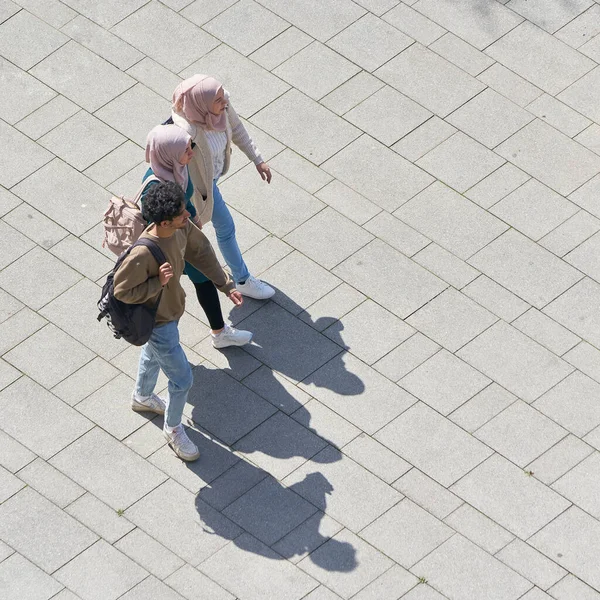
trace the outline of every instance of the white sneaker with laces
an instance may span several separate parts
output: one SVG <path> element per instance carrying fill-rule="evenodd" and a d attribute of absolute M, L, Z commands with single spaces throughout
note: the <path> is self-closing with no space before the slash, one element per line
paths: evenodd
<path fill-rule="evenodd" d="M 250 342 L 253 336 L 251 332 L 243 330 L 238 330 L 226 324 L 225 324 L 224 329 L 218 334 L 211 334 L 213 347 L 218 348 L 223 348 L 231 346 L 242 346 Z"/>
<path fill-rule="evenodd" d="M 243 284 L 238 283 L 236 286 L 238 291 L 243 295 L 256 299 L 266 299 L 270 298 L 275 294 L 275 290 L 270 286 L 264 282 L 250 275 Z"/>
<path fill-rule="evenodd" d="M 180 424 L 170 433 L 163 429 L 164 435 L 169 445 L 180 458 L 185 461 L 193 461 L 199 458 L 200 454 L 198 448 L 189 438 L 182 423 Z"/>
<path fill-rule="evenodd" d="M 166 403 L 164 399 L 153 393 L 149 396 L 144 397 L 139 395 L 134 391 L 132 395 L 131 404 L 132 410 L 138 412 L 152 412 L 161 415 L 165 414 L 166 407 Z"/>

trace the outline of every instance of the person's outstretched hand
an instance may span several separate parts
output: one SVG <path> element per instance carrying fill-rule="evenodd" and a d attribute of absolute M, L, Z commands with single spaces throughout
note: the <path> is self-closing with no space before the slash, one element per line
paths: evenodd
<path fill-rule="evenodd" d="M 233 303 L 237 306 L 241 306 L 243 303 L 243 298 L 242 294 L 238 291 L 234 289 L 228 295 L 228 296 Z"/>
<path fill-rule="evenodd" d="M 255 166 L 260 175 L 262 179 L 268 181 L 266 182 L 270 184 L 272 176 L 269 165 L 265 162 L 263 162 Z"/>

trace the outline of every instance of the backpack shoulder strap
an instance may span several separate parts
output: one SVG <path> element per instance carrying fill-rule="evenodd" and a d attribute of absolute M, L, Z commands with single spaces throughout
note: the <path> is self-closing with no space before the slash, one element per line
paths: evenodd
<path fill-rule="evenodd" d="M 151 175 L 143 181 L 141 186 L 132 201 L 134 204 L 139 205 L 139 203 L 144 191 L 149 184 L 154 182 L 158 182 L 162 181 L 155 175 Z"/>
<path fill-rule="evenodd" d="M 157 262 L 159 266 L 168 261 L 167 260 L 160 246 L 150 239 L 141 237 L 130 247 L 138 246 L 142 245 L 148 248 Z"/>

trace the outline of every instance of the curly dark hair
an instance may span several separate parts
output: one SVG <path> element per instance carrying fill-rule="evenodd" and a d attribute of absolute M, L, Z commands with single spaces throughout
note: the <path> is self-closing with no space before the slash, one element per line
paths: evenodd
<path fill-rule="evenodd" d="M 181 214 L 182 210 L 182 204 L 185 204 L 185 196 L 183 190 L 177 183 L 167 181 L 152 185 L 146 194 L 143 203 L 143 208 L 142 212 L 145 219 L 149 222 L 159 224 L 164 221 L 169 221 Z"/>

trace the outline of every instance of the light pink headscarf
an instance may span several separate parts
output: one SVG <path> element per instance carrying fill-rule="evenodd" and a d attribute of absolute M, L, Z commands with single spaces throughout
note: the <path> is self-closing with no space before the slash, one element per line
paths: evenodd
<path fill-rule="evenodd" d="M 177 86 L 173 94 L 173 107 L 176 112 L 182 113 L 188 121 L 197 125 L 206 130 L 225 131 L 226 127 L 226 116 L 224 112 L 220 115 L 215 115 L 209 111 L 218 92 L 222 88 L 222 84 L 211 76 L 198 74 L 185 80 Z"/>
<path fill-rule="evenodd" d="M 155 175 L 162 180 L 174 181 L 180 185 L 184 191 L 188 188 L 188 166 L 180 164 L 179 159 L 184 153 L 191 137 L 186 131 L 175 125 L 158 125 L 151 130 L 147 136 L 146 153 L 146 159 Z"/>

